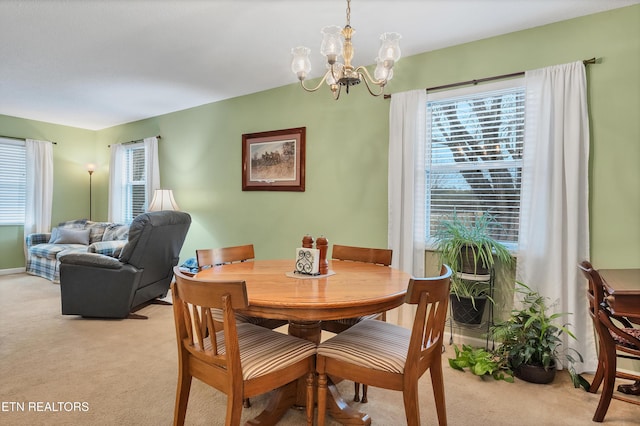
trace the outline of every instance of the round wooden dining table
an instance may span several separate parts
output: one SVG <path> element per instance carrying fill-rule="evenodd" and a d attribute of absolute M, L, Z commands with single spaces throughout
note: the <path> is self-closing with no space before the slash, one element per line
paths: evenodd
<path fill-rule="evenodd" d="M 394 268 L 366 263 L 335 260 L 329 260 L 329 273 L 321 276 L 309 276 L 294 273 L 295 260 L 258 260 L 215 266 L 197 273 L 196 278 L 219 280 L 242 280 L 246 282 L 249 307 L 241 313 L 261 318 L 284 319 L 289 321 L 289 334 L 315 342 L 320 343 L 322 321 L 362 316 L 387 311 L 403 304 L 410 275 Z M 294 384 L 278 390 L 262 413 L 247 424 L 260 425 L 275 424 L 290 407 L 304 405 L 305 399 L 304 384 Z M 351 408 L 341 397 L 335 386 L 330 385 L 327 409 L 334 419 L 345 424 L 371 424 L 370 417 Z"/>

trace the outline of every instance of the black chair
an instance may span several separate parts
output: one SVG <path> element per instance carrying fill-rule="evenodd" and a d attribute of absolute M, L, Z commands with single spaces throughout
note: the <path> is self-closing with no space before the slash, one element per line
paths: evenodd
<path fill-rule="evenodd" d="M 133 312 L 167 295 L 173 276 L 173 267 L 178 264 L 180 251 L 191 223 L 191 217 L 188 213 L 173 211 L 157 211 L 142 214 L 136 217 L 130 227 L 128 241 L 118 258 L 92 253 L 71 253 L 60 257 L 60 278 L 62 311 L 62 315 L 80 315 L 84 317 L 123 318 L 147 318 Z"/>

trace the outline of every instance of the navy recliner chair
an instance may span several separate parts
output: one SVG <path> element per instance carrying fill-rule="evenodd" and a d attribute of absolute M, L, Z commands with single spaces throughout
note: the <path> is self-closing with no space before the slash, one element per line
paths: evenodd
<path fill-rule="evenodd" d="M 173 211 L 157 211 L 142 214 L 136 217 L 130 226 L 128 241 L 123 248 L 119 258 L 93 253 L 71 253 L 60 258 L 60 278 L 62 315 L 80 315 L 84 317 L 119 318 L 147 318 L 133 312 L 166 296 L 173 278 L 173 267 L 178 264 L 180 251 L 191 223 L 191 217 L 188 213 Z"/>

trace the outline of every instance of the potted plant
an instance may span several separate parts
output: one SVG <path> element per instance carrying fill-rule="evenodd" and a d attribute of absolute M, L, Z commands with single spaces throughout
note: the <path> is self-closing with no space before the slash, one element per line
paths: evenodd
<path fill-rule="evenodd" d="M 475 348 L 469 345 L 462 345 L 462 350 L 455 346 L 454 347 L 456 358 L 448 358 L 449 365 L 454 369 L 464 372 L 467 367 L 471 373 L 480 377 L 491 376 L 496 380 L 503 380 L 507 382 L 513 383 L 513 373 L 510 369 L 507 361 L 498 354 L 483 348 Z"/>
<path fill-rule="evenodd" d="M 456 274 L 452 275 L 451 298 L 453 317 L 457 322 L 476 324 L 481 322 L 484 306 L 488 299 L 491 303 L 489 279 L 482 279 L 478 277 L 489 275 L 497 259 L 508 266 L 512 265 L 513 259 L 507 247 L 492 237 L 492 233 L 499 225 L 493 216 L 487 213 L 469 218 L 460 217 L 454 209 L 452 217 L 441 222 L 439 228 L 434 237 L 441 263 L 447 263 Z"/>
<path fill-rule="evenodd" d="M 503 359 L 508 360 L 509 365 L 515 376 L 524 380 L 535 383 L 548 383 L 554 380 L 557 362 L 567 367 L 575 387 L 581 386 L 587 390 L 590 384 L 574 371 L 573 364 L 578 360 L 582 361 L 582 357 L 579 352 L 572 348 L 565 351 L 562 347 L 561 335 L 566 334 L 575 340 L 575 335 L 567 328 L 567 324 L 556 323 L 565 313 L 548 314 L 547 299 L 521 282 L 516 282 L 516 291 L 521 297 L 521 308 L 513 309 L 509 318 L 491 327 L 491 332 L 495 340 L 501 343 L 496 352 Z"/>

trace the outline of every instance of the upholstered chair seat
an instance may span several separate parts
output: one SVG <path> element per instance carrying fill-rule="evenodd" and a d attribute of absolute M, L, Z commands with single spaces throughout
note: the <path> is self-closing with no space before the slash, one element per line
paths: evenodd
<path fill-rule="evenodd" d="M 315 354 L 316 346 L 311 342 L 281 333 L 275 333 L 263 327 L 248 323 L 237 323 L 238 343 L 242 368 L 242 376 L 244 380 L 250 380 L 287 367 Z M 222 355 L 226 354 L 224 331 L 216 332 L 216 337 L 218 345 L 218 353 Z M 204 351 L 212 352 L 210 336 L 204 339 Z"/>
<path fill-rule="evenodd" d="M 368 319 L 359 322 L 348 329 L 323 343 L 318 349 L 318 354 L 347 362 L 354 365 L 395 373 L 403 373 L 406 361 L 411 334 L 410 330 L 383 321 Z M 378 336 L 372 340 L 372 335 Z"/>
<path fill-rule="evenodd" d="M 622 333 L 627 334 L 636 339 L 640 341 L 640 329 L 634 328 L 621 328 L 620 333 L 616 333 L 609 331 L 616 345 L 620 345 L 630 349 L 640 350 L 640 347 L 637 346 L 623 336 Z"/>

